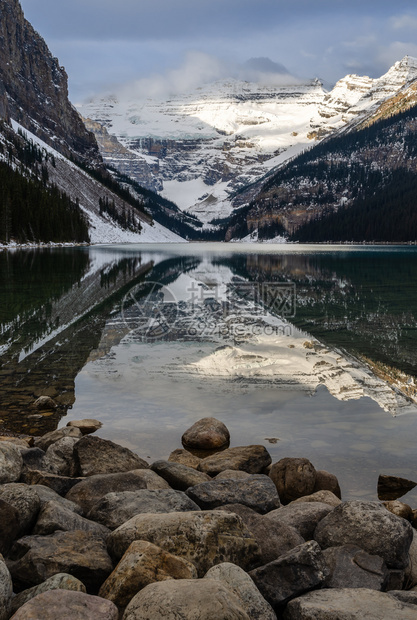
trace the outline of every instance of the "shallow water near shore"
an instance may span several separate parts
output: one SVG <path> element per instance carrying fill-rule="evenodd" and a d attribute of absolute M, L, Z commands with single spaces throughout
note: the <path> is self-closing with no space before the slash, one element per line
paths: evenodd
<path fill-rule="evenodd" d="M 93 416 L 105 423 L 99 434 L 129 447 L 151 462 L 180 447 L 181 433 L 200 417 L 216 416 L 231 430 L 232 445 L 263 443 L 276 461 L 285 456 L 305 456 L 318 468 L 337 474 L 344 498 L 376 498 L 376 485 L 379 472 L 417 479 L 417 454 L 415 448 L 417 409 L 412 400 L 417 369 L 417 249 L 412 247 L 247 246 L 220 244 L 183 244 L 179 246 L 124 246 L 18 251 L 0 254 L 0 270 L 4 295 L 0 302 L 0 417 L 5 430 L 38 434 L 66 424 L 67 420 Z M 43 393 L 52 396 L 60 406 L 56 411 L 40 412 L 31 408 L 35 398 Z M 412 491 L 404 499 L 417 507 L 417 492 Z M 394 381 L 400 382 L 402 394 L 388 385 Z"/>

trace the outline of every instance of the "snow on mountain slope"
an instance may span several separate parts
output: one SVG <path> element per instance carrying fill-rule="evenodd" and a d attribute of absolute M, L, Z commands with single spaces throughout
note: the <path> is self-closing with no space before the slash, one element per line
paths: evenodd
<path fill-rule="evenodd" d="M 123 200 L 68 159 L 18 123 L 12 120 L 12 126 L 15 132 L 19 132 L 34 144 L 54 157 L 45 164 L 47 166 L 49 182 L 57 186 L 75 201 L 79 201 L 80 206 L 89 220 L 89 230 L 91 242 L 95 244 L 104 243 L 148 243 L 183 242 L 183 239 L 156 222 L 152 222 L 152 218 L 135 210 L 135 219 L 141 226 L 141 232 L 134 232 L 124 229 L 106 213 L 100 214 L 99 199 L 107 198 L 110 202 L 114 201 L 117 209 L 124 209 L 125 205 Z"/>
<path fill-rule="evenodd" d="M 176 95 L 165 101 L 153 99 L 131 99 L 125 92 L 92 100 L 79 107 L 82 115 L 102 124 L 130 151 L 146 159 L 158 181 L 164 184 L 162 194 L 209 223 L 213 218 L 227 216 L 233 208 L 228 198 L 236 190 L 260 179 L 272 169 L 320 139 L 366 113 L 404 86 L 417 78 L 417 60 L 407 56 L 378 79 L 349 75 L 339 81 L 331 92 L 327 93 L 319 80 L 285 86 L 264 86 L 232 79 L 203 86 L 186 95 Z"/>

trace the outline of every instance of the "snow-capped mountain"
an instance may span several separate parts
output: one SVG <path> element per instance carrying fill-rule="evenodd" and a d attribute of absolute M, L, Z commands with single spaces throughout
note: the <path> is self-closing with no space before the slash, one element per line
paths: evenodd
<path fill-rule="evenodd" d="M 379 79 L 349 75 L 340 80 L 329 93 L 319 80 L 296 84 L 291 77 L 288 85 L 268 86 L 232 79 L 203 86 L 186 95 L 176 95 L 167 100 L 159 100 L 133 97 L 125 90 L 121 93 L 97 98 L 80 106 L 82 115 L 100 123 L 133 155 L 147 165 L 146 174 L 151 174 L 162 187 L 162 194 L 206 222 L 229 215 L 233 209 L 229 197 L 237 190 L 260 179 L 281 164 L 335 131 L 361 119 L 386 99 L 417 78 L 417 59 L 406 56 Z M 102 155 L 117 167 L 118 162 L 98 136 Z M 133 172 L 137 181 L 141 182 L 140 173 Z"/>

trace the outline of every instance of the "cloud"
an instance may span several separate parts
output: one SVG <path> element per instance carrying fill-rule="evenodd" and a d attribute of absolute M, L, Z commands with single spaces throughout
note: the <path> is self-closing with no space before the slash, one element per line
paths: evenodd
<path fill-rule="evenodd" d="M 391 27 L 395 30 L 417 30 L 417 17 L 411 15 L 403 14 L 404 15 L 393 16 L 390 20 Z"/>

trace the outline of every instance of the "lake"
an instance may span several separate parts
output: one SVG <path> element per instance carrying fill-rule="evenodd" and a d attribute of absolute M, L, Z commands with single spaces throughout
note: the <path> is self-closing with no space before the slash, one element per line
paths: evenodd
<path fill-rule="evenodd" d="M 307 456 L 318 469 L 327 469 L 338 476 L 344 499 L 361 498 L 375 499 L 378 474 L 384 473 L 417 479 L 417 452 L 415 448 L 417 425 L 417 248 L 413 246 L 331 246 L 212 244 L 170 244 L 27 249 L 0 252 L 0 415 L 3 431 L 41 435 L 72 420 L 91 416 L 104 422 L 100 435 L 129 447 L 151 463 L 181 446 L 181 433 L 200 417 L 213 416 L 225 422 L 231 433 L 231 445 L 262 443 L 276 461 L 286 456 Z M 58 404 L 57 410 L 39 411 L 32 404 L 41 395 L 49 395 Z M 417 490 L 403 498 L 417 507 Z"/>

